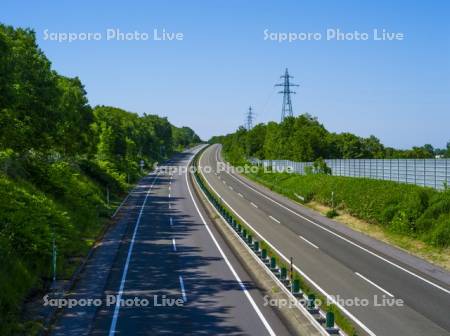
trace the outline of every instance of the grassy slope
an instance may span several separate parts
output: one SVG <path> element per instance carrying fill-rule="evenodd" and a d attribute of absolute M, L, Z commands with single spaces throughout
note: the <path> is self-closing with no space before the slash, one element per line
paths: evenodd
<path fill-rule="evenodd" d="M 334 204 L 340 215 L 337 219 L 349 224 L 352 228 L 386 241 L 417 254 L 445 267 L 449 268 L 449 260 L 440 257 L 443 253 L 447 253 L 450 247 L 450 190 L 439 192 L 432 189 L 386 181 L 324 175 L 302 175 L 282 173 L 265 173 L 261 170 L 255 174 L 247 174 L 250 178 L 265 185 L 275 191 L 285 195 L 296 201 L 300 201 L 295 194 L 305 197 L 305 202 L 317 210 L 322 210 L 323 214 L 331 209 L 332 203 L 331 193 L 334 192 Z"/>
<path fill-rule="evenodd" d="M 124 185 L 111 174 L 95 164 L 84 162 L 81 166 L 64 162 L 58 162 L 52 164 L 27 166 L 25 176 L 12 178 L 0 173 L 0 314 L 1 318 L 0 335 L 6 335 L 22 333 L 29 334 L 32 325 L 20 321 L 20 311 L 23 303 L 29 295 L 43 291 L 49 286 L 51 275 L 51 257 L 53 233 L 54 231 L 58 255 L 57 262 L 58 279 L 69 278 L 81 259 L 88 251 L 98 234 L 108 220 L 112 210 L 105 202 L 105 190 L 107 183 L 111 190 L 111 198 L 118 200 L 118 194 L 123 191 Z"/>

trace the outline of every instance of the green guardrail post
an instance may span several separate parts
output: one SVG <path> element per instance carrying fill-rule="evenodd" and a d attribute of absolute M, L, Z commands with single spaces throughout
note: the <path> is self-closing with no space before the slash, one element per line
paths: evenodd
<path fill-rule="evenodd" d="M 308 298 L 307 308 L 311 310 L 315 309 L 315 296 L 314 294 L 310 294 L 309 293 Z"/>
<path fill-rule="evenodd" d="M 335 321 L 335 317 L 333 312 L 329 311 L 326 314 L 326 328 L 334 328 Z"/>
<path fill-rule="evenodd" d="M 252 245 L 253 241 L 253 238 L 251 234 L 249 234 L 247 240 L 248 244 L 251 245 Z"/>
<path fill-rule="evenodd" d="M 297 278 L 293 280 L 292 288 L 292 292 L 293 294 L 297 294 L 300 293 L 300 279 Z"/>
<path fill-rule="evenodd" d="M 253 247 L 256 252 L 260 251 L 259 250 L 259 241 L 254 241 L 254 246 Z"/>
<path fill-rule="evenodd" d="M 282 267 L 281 270 L 281 274 L 280 276 L 281 280 L 285 280 L 287 277 L 287 269 L 286 267 Z"/>
<path fill-rule="evenodd" d="M 261 258 L 264 260 L 268 259 L 267 258 L 267 249 L 262 249 L 261 254 Z"/>
<path fill-rule="evenodd" d="M 276 259 L 275 257 L 271 257 L 270 262 L 270 268 L 273 269 L 271 270 L 276 269 Z"/>

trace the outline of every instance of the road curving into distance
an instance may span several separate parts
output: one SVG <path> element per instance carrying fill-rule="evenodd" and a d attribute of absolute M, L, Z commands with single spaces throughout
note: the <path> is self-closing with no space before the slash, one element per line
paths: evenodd
<path fill-rule="evenodd" d="M 122 244 L 110 273 L 104 295 L 110 294 L 117 295 L 124 300 L 131 299 L 135 297 L 146 298 L 152 302 L 153 298 L 183 299 L 182 306 L 116 306 L 103 307 L 95 315 L 89 334 L 94 335 L 240 335 L 289 335 L 288 331 L 271 307 L 265 306 L 262 294 L 253 284 L 249 276 L 234 256 L 201 208 L 185 169 L 201 147 L 198 147 L 175 156 L 166 166 L 170 168 L 183 168 L 181 174 L 159 170 L 143 180 L 130 198 L 138 198 L 139 207 L 129 208 L 125 205 L 123 211 L 131 211 L 134 221 L 123 239 Z"/>
<path fill-rule="evenodd" d="M 311 211 L 262 187 L 233 172 L 219 169 L 217 164 L 220 160 L 220 145 L 213 145 L 206 149 L 200 159 L 200 167 L 208 184 L 236 214 L 240 218 L 274 246 L 282 254 L 287 258 L 293 257 L 295 266 L 326 295 L 331 296 L 356 324 L 370 335 L 434 335 L 439 336 L 450 335 L 450 275 L 431 265 L 426 265 L 426 272 L 402 262 L 397 256 L 404 252 L 397 251 L 395 255 L 383 254 L 388 248 L 380 252 L 370 244 L 358 239 L 359 235 L 346 235 L 333 228 L 336 223 L 317 215 L 311 216 Z M 434 271 L 440 275 L 436 278 L 431 275 Z M 401 299 L 404 305 L 398 305 Z"/>

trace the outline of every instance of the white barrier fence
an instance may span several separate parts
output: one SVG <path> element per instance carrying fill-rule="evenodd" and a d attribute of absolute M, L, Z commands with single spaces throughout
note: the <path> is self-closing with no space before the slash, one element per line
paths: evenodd
<path fill-rule="evenodd" d="M 450 159 L 332 159 L 330 160 L 324 160 L 329 168 L 331 168 L 332 175 L 338 176 L 359 177 L 393 181 L 431 187 L 442 191 L 446 186 L 450 186 Z M 249 159 L 252 163 L 267 167 L 271 166 L 273 170 L 280 171 L 291 171 L 300 174 L 305 174 L 305 167 L 313 165 L 313 162 L 297 162 L 286 160 L 269 160 Z"/>

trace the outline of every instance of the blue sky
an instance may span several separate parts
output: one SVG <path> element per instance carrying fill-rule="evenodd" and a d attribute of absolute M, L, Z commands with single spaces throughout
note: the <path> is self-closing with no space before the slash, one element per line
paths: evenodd
<path fill-rule="evenodd" d="M 41 1 L 33 3 L 15 0 L 2 0 L 0 22 L 35 29 L 40 46 L 52 62 L 55 70 L 64 75 L 80 77 L 85 85 L 91 105 L 101 104 L 115 106 L 139 113 L 153 113 L 166 116 L 175 124 L 190 126 L 206 140 L 213 135 L 231 132 L 244 122 L 244 115 L 249 105 L 253 106 L 259 123 L 280 119 L 282 98 L 273 87 L 286 67 L 300 85 L 293 99 L 294 114 L 307 112 L 317 117 L 332 132 L 350 131 L 362 136 L 377 135 L 386 145 L 402 148 L 428 143 L 441 148 L 450 140 L 450 24 L 448 18 L 450 6 L 446 1 L 217 1 Z M 140 31 L 152 34 L 155 29 L 184 33 L 184 41 L 106 41 L 107 28 L 117 28 L 124 32 Z M 264 40 L 264 29 L 270 32 L 319 32 L 324 37 L 319 41 L 280 42 Z M 50 32 L 101 32 L 101 41 L 57 42 L 43 39 L 46 28 Z M 367 32 L 370 36 L 369 41 L 328 41 L 324 35 L 326 30 L 336 28 L 344 32 Z M 371 34 L 374 28 L 403 33 L 404 41 L 374 41 Z"/>

